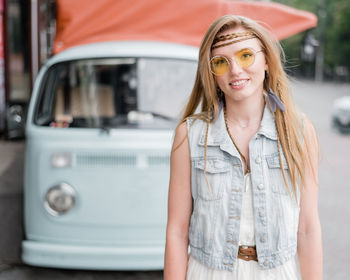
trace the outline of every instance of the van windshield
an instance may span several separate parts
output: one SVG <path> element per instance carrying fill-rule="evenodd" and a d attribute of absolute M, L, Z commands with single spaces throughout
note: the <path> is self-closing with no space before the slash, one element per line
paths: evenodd
<path fill-rule="evenodd" d="M 175 126 L 180 119 L 182 110 L 189 96 L 193 86 L 197 62 L 185 60 L 145 58 L 107 58 L 105 59 L 90 59 L 71 61 L 60 63 L 50 68 L 45 76 L 34 120 L 37 125 L 56 127 L 99 128 L 150 128 L 154 129 L 171 128 Z"/>

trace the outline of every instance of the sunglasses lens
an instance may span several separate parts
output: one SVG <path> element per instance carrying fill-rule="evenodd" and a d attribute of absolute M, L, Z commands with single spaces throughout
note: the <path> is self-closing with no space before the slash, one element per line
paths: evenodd
<path fill-rule="evenodd" d="M 211 59 L 210 64 L 212 73 L 216 75 L 222 75 L 226 73 L 228 71 L 229 67 L 229 64 L 228 59 L 222 56 L 216 56 Z"/>
<path fill-rule="evenodd" d="M 254 63 L 255 59 L 255 55 L 253 51 L 249 49 L 243 49 L 235 53 L 235 59 L 238 65 L 243 68 L 246 68 L 250 66 Z"/>

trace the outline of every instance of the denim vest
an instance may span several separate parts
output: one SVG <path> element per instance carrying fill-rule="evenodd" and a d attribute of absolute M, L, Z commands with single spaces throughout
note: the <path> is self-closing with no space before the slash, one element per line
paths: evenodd
<path fill-rule="evenodd" d="M 202 120 L 191 118 L 187 119 L 187 126 L 191 160 L 191 187 L 193 202 L 193 210 L 190 221 L 189 240 L 192 256 L 200 262 L 210 268 L 215 269 L 232 271 L 237 260 L 242 198 L 242 190 L 244 186 L 244 175 L 242 161 L 226 130 L 223 111 L 221 108 L 215 122 L 210 123 L 207 142 L 207 153 L 206 176 L 212 191 L 208 187 L 204 174 L 204 149 L 206 133 L 206 123 Z M 262 269 L 270 269 L 278 266 L 295 256 L 297 247 L 297 233 L 299 217 L 300 192 L 298 187 L 296 200 L 293 194 L 289 195 L 284 182 L 280 164 L 277 142 L 277 133 L 274 116 L 266 104 L 259 130 L 252 138 L 249 144 L 249 151 L 254 210 L 256 246 L 259 264 Z M 283 168 L 286 174 L 288 185 L 292 186 L 286 159 L 282 153 Z"/>

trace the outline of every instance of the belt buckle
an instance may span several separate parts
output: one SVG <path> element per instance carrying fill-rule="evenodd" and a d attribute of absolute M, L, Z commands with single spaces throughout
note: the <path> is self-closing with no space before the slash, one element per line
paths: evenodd
<path fill-rule="evenodd" d="M 243 260 L 248 261 L 252 260 L 257 261 L 257 259 L 256 246 L 252 246 L 243 245 L 239 246 L 238 254 L 238 258 L 242 259 Z M 242 250 L 250 250 L 247 252 L 242 252 Z"/>

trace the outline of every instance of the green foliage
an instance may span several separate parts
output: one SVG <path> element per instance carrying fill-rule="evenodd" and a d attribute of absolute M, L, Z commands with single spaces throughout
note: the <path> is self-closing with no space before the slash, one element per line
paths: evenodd
<path fill-rule="evenodd" d="M 333 1 L 329 1 L 329 12 L 327 16 L 325 38 L 325 60 L 326 64 L 332 67 L 337 66 L 347 66 L 350 70 L 350 9 L 349 0 L 335 0 Z"/>
<path fill-rule="evenodd" d="M 296 8 L 312 12 L 318 16 L 319 20 L 318 26 L 314 30 L 310 31 L 315 35 L 317 39 L 324 43 L 325 63 L 325 68 L 331 70 L 338 66 L 346 66 L 350 71 L 350 5 L 349 0 L 277 0 L 273 2 L 277 2 Z M 286 67 L 294 69 L 296 68 L 303 69 L 306 63 L 301 60 L 301 53 L 302 41 L 305 35 L 305 32 L 303 32 L 280 42 L 284 48 L 288 62 Z M 321 28 L 322 20 L 324 20 L 324 33 L 321 35 Z M 324 3 L 324 19 L 322 16 L 322 9 L 320 9 L 322 3 Z"/>

